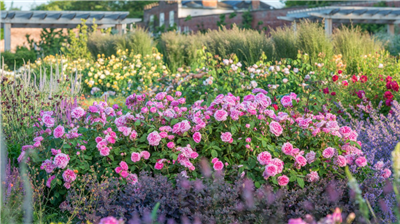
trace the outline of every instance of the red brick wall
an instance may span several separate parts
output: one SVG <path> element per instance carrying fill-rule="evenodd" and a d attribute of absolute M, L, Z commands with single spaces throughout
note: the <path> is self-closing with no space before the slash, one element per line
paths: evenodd
<path fill-rule="evenodd" d="M 169 13 L 170 11 L 174 11 L 174 15 L 175 19 L 174 18 L 175 23 L 177 23 L 178 9 L 178 3 L 176 2 L 172 2 L 160 1 L 158 6 L 155 6 L 150 9 L 144 10 L 144 14 L 143 21 L 139 23 L 137 23 L 138 26 L 143 27 L 149 28 L 150 18 L 151 14 L 155 16 L 155 21 L 154 19 L 155 26 L 159 26 L 159 23 L 160 13 L 164 13 L 164 23 L 165 27 L 169 27 Z"/>

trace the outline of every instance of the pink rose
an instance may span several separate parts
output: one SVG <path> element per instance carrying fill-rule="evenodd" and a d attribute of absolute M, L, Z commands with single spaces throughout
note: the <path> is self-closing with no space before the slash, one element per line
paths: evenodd
<path fill-rule="evenodd" d="M 307 181 L 312 182 L 317 182 L 319 180 L 319 176 L 317 172 L 313 171 L 312 171 L 305 177 L 307 177 Z"/>
<path fill-rule="evenodd" d="M 135 184 L 138 182 L 138 176 L 135 174 L 129 174 L 126 179 L 127 181 L 134 185 Z"/>
<path fill-rule="evenodd" d="M 344 126 L 339 129 L 339 132 L 343 137 L 344 138 L 350 137 L 348 136 L 351 134 L 352 130 L 351 128 L 347 126 Z"/>
<path fill-rule="evenodd" d="M 124 178 L 126 178 L 127 177 L 129 173 L 125 170 L 121 171 L 120 175 Z"/>
<path fill-rule="evenodd" d="M 111 216 L 104 218 L 102 218 L 99 223 L 100 224 L 122 224 L 123 222 L 122 220 L 118 220 L 115 218 Z"/>
<path fill-rule="evenodd" d="M 137 162 L 140 161 L 141 157 L 140 153 L 134 152 L 133 151 L 131 155 L 131 159 L 133 162 Z"/>
<path fill-rule="evenodd" d="M 287 155 L 291 155 L 293 150 L 293 145 L 291 143 L 287 142 L 283 144 L 282 148 L 282 152 Z"/>
<path fill-rule="evenodd" d="M 67 183 L 64 183 L 64 187 L 67 189 L 70 189 L 71 185 L 69 182 L 65 182 Z"/>
<path fill-rule="evenodd" d="M 201 140 L 202 136 L 200 132 L 195 132 L 193 136 L 193 140 L 197 143 L 199 143 Z"/>
<path fill-rule="evenodd" d="M 360 167 L 363 167 L 367 165 L 367 161 L 365 157 L 358 157 L 355 161 L 356 165 Z"/>
<path fill-rule="evenodd" d="M 286 186 L 289 182 L 289 178 L 285 175 L 283 175 L 277 178 L 277 180 L 279 185 L 282 186 Z"/>
<path fill-rule="evenodd" d="M 310 164 L 315 161 L 315 155 L 316 155 L 314 151 L 310 151 L 310 152 L 306 154 L 306 158 L 308 163 Z"/>
<path fill-rule="evenodd" d="M 228 113 L 224 110 L 217 110 L 214 115 L 215 119 L 218 121 L 223 121 L 227 120 Z"/>
<path fill-rule="evenodd" d="M 130 136 L 129 137 L 131 141 L 132 139 L 132 141 L 137 138 L 137 132 L 134 130 L 132 130 Z"/>
<path fill-rule="evenodd" d="M 52 173 L 53 171 L 57 166 L 53 164 L 53 162 L 52 161 L 47 159 L 47 160 L 44 161 L 40 167 L 40 169 L 42 169 L 43 171 L 43 169 L 48 173 Z"/>
<path fill-rule="evenodd" d="M 46 127 L 53 127 L 55 123 L 55 119 L 51 117 L 52 116 L 48 114 L 44 114 L 42 118 L 42 120 Z"/>
<path fill-rule="evenodd" d="M 69 169 L 68 169 L 64 171 L 62 175 L 63 178 L 65 182 L 71 183 L 71 182 L 75 181 L 77 176 L 73 170 Z"/>
<path fill-rule="evenodd" d="M 115 172 L 119 174 L 122 170 L 122 168 L 120 167 L 116 167 L 115 170 Z"/>
<path fill-rule="evenodd" d="M 305 222 L 300 218 L 296 219 L 289 219 L 288 224 L 308 224 Z"/>
<path fill-rule="evenodd" d="M 352 141 L 357 141 L 358 134 L 354 131 L 353 131 L 349 134 L 348 138 Z"/>
<path fill-rule="evenodd" d="M 347 165 L 347 161 L 345 157 L 340 155 L 339 155 L 337 159 L 336 158 L 336 163 L 339 167 L 343 167 Z"/>
<path fill-rule="evenodd" d="M 221 140 L 224 142 L 230 142 L 232 138 L 232 134 L 229 132 L 224 132 L 226 133 L 221 133 Z"/>
<path fill-rule="evenodd" d="M 306 157 L 305 159 L 303 156 L 299 155 L 295 157 L 295 159 L 296 163 L 302 167 L 306 165 L 307 163 Z"/>
<path fill-rule="evenodd" d="M 162 163 L 157 162 L 155 165 L 155 169 L 160 170 L 163 168 L 164 164 Z"/>
<path fill-rule="evenodd" d="M 292 97 L 288 95 L 287 95 L 283 97 L 282 96 L 281 103 L 285 108 L 287 107 L 291 107 L 292 105 Z"/>
<path fill-rule="evenodd" d="M 280 173 L 283 171 L 284 163 L 283 161 L 277 158 L 275 158 L 271 160 L 270 163 L 275 165 L 276 167 L 277 165 L 277 172 Z"/>
<path fill-rule="evenodd" d="M 72 118 L 79 119 L 85 115 L 85 111 L 84 109 L 80 107 L 78 107 L 74 108 L 71 112 L 71 116 Z"/>
<path fill-rule="evenodd" d="M 51 175 L 53 176 L 50 176 L 46 183 L 46 186 L 49 188 L 51 188 L 51 184 L 52 180 L 53 180 L 57 177 L 55 175 Z"/>
<path fill-rule="evenodd" d="M 169 142 L 167 145 L 168 148 L 173 149 L 175 147 L 175 143 L 173 142 Z"/>
<path fill-rule="evenodd" d="M 271 133 L 278 137 L 279 136 L 282 134 L 283 130 L 282 126 L 277 122 L 273 121 L 272 121 L 269 126 L 270 128 Z"/>
<path fill-rule="evenodd" d="M 271 176 L 275 176 L 278 172 L 278 167 L 276 165 L 272 164 L 268 164 L 265 168 L 265 170 L 263 174 L 264 178 L 267 178 Z"/>
<path fill-rule="evenodd" d="M 64 135 L 65 131 L 64 127 L 60 125 L 58 126 L 54 129 L 53 134 L 55 138 L 60 138 Z"/>
<path fill-rule="evenodd" d="M 60 153 L 56 155 L 54 159 L 54 165 L 61 169 L 64 169 L 68 164 L 70 159 L 68 155 L 61 153 Z"/>
<path fill-rule="evenodd" d="M 270 153 L 266 151 L 262 152 L 257 156 L 257 159 L 261 165 L 266 165 L 271 161 L 272 157 Z"/>
<path fill-rule="evenodd" d="M 382 161 L 378 161 L 374 166 L 375 169 L 377 170 L 381 170 L 383 168 L 384 164 Z"/>
<path fill-rule="evenodd" d="M 222 170 L 224 166 L 224 164 L 220 161 L 216 161 L 218 162 L 215 162 L 213 166 L 214 170 Z"/>
<path fill-rule="evenodd" d="M 219 162 L 218 158 L 213 158 L 211 162 L 211 163 L 215 164 L 218 160 Z"/>
<path fill-rule="evenodd" d="M 128 166 L 126 162 L 122 161 L 121 160 L 120 165 L 121 169 L 126 171 L 127 169 L 128 171 Z"/>
<path fill-rule="evenodd" d="M 161 137 L 158 133 L 157 131 L 154 131 L 148 135 L 147 139 L 150 145 L 154 146 L 158 146 L 160 142 L 161 138 Z"/>
<path fill-rule="evenodd" d="M 143 151 L 140 153 L 140 157 L 142 157 L 146 160 L 148 160 L 150 156 L 150 153 L 147 151 Z"/>
<path fill-rule="evenodd" d="M 334 148 L 330 147 L 329 147 L 325 149 L 322 154 L 324 158 L 332 158 L 336 151 Z"/>
<path fill-rule="evenodd" d="M 392 173 L 390 169 L 384 169 L 383 172 L 382 176 L 385 178 L 389 178 L 390 177 Z"/>
<path fill-rule="evenodd" d="M 100 151 L 100 155 L 103 156 L 108 156 L 110 151 L 110 148 L 106 147 L 102 148 L 98 151 Z"/>

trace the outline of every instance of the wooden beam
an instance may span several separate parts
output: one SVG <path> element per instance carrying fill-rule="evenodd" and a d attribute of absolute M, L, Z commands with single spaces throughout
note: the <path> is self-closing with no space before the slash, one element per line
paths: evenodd
<path fill-rule="evenodd" d="M 332 34 L 332 19 L 328 18 L 325 18 L 325 30 L 326 36 L 331 36 Z"/>
<path fill-rule="evenodd" d="M 11 25 L 10 23 L 6 23 L 5 25 L 4 23 L 4 50 L 6 51 L 10 51 L 11 49 Z"/>
<path fill-rule="evenodd" d="M 387 24 L 387 30 L 388 34 L 393 35 L 395 34 L 395 29 L 394 24 Z"/>

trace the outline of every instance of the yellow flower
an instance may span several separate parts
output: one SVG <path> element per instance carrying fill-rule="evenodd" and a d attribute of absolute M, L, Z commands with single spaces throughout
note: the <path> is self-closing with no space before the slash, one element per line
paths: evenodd
<path fill-rule="evenodd" d="M 107 83 L 106 86 L 107 87 L 109 88 L 110 87 L 110 83 Z"/>

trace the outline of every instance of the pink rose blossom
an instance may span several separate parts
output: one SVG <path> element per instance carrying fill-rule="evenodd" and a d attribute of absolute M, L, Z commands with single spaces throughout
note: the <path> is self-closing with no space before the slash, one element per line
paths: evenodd
<path fill-rule="evenodd" d="M 282 148 L 282 152 L 287 155 L 292 155 L 293 147 L 293 145 L 291 143 L 287 142 L 283 144 Z"/>
<path fill-rule="evenodd" d="M 287 95 L 283 97 L 282 96 L 281 103 L 285 108 L 287 107 L 291 107 L 292 105 L 292 97 L 288 95 Z"/>
<path fill-rule="evenodd" d="M 102 148 L 98 151 L 100 151 L 100 155 L 103 156 L 108 156 L 110 151 L 110 148 L 106 147 Z"/>
<path fill-rule="evenodd" d="M 336 151 L 334 148 L 330 147 L 329 147 L 325 149 L 322 154 L 324 158 L 332 158 Z"/>
<path fill-rule="evenodd" d="M 71 112 L 71 117 L 77 119 L 79 119 L 84 116 L 86 112 L 85 111 L 84 109 L 80 107 L 78 107 L 74 108 Z"/>
<path fill-rule="evenodd" d="M 120 165 L 121 169 L 126 171 L 127 169 L 128 171 L 128 166 L 126 162 L 122 161 L 121 160 Z"/>
<path fill-rule="evenodd" d="M 140 157 L 142 157 L 146 160 L 148 160 L 150 157 L 150 153 L 147 151 L 143 151 L 140 153 Z"/>
<path fill-rule="evenodd" d="M 222 170 L 224 166 L 224 164 L 220 161 L 216 161 L 218 162 L 215 162 L 213 166 L 214 170 Z"/>
<path fill-rule="evenodd" d="M 70 159 L 68 155 L 61 153 L 60 153 L 56 155 L 54 159 L 54 165 L 61 169 L 64 169 L 68 164 Z"/>
<path fill-rule="evenodd" d="M 215 164 L 218 160 L 219 162 L 218 158 L 213 158 L 211 162 L 211 163 Z"/>
<path fill-rule="evenodd" d="M 140 153 L 134 152 L 133 151 L 131 155 L 131 159 L 133 162 L 137 162 L 140 161 L 141 157 Z"/>
<path fill-rule="evenodd" d="M 44 161 L 40 167 L 40 169 L 42 169 L 43 171 L 43 169 L 48 173 L 52 173 L 53 171 L 57 166 L 53 164 L 53 162 L 52 161 L 47 159 L 47 160 Z"/>
<path fill-rule="evenodd" d="M 115 172 L 119 174 L 122 170 L 122 168 L 120 167 L 116 167 L 115 170 Z"/>
<path fill-rule="evenodd" d="M 303 156 L 299 155 L 295 157 L 295 160 L 298 165 L 302 167 L 306 165 L 307 163 L 306 157 L 305 159 Z"/>
<path fill-rule="evenodd" d="M 315 155 L 316 155 L 314 151 L 310 151 L 310 152 L 306 154 L 306 159 L 309 164 L 310 164 L 315 161 Z"/>
<path fill-rule="evenodd" d="M 347 165 L 347 161 L 345 157 L 340 155 L 339 155 L 336 160 L 336 164 L 340 167 L 345 167 Z"/>
<path fill-rule="evenodd" d="M 384 164 L 382 161 L 378 161 L 374 166 L 375 169 L 377 170 L 381 170 L 383 168 Z"/>
<path fill-rule="evenodd" d="M 167 145 L 167 147 L 171 149 L 175 148 L 175 143 L 173 142 L 169 142 Z"/>
<path fill-rule="evenodd" d="M 224 132 L 226 133 L 221 133 L 221 140 L 224 142 L 230 142 L 232 139 L 232 134 L 229 132 Z"/>
<path fill-rule="evenodd" d="M 275 176 L 278 172 L 278 167 L 276 165 L 272 164 L 268 164 L 265 168 L 265 170 L 263 174 L 264 178 L 267 178 L 271 176 Z"/>
<path fill-rule="evenodd" d="M 65 131 L 64 127 L 60 125 L 58 126 L 54 129 L 53 134 L 55 138 L 60 138 L 64 135 Z"/>
<path fill-rule="evenodd" d="M 251 142 L 251 138 L 246 138 L 246 142 L 249 142 L 247 143 Z"/>
<path fill-rule="evenodd" d="M 277 178 L 277 180 L 279 185 L 282 186 L 286 186 L 289 182 L 289 178 L 285 175 L 283 175 Z"/>
<path fill-rule="evenodd" d="M 261 165 L 266 165 L 271 161 L 272 157 L 270 153 L 266 151 L 262 152 L 257 156 L 257 159 Z"/>
<path fill-rule="evenodd" d="M 137 137 L 137 132 L 134 130 L 132 130 L 130 136 L 129 137 L 131 141 L 132 139 L 132 141 L 136 139 Z"/>
<path fill-rule="evenodd" d="M 50 176 L 46 183 L 46 186 L 49 188 L 51 188 L 51 183 L 56 177 L 57 176 L 53 175 L 51 176 Z"/>
<path fill-rule="evenodd" d="M 319 176 L 317 172 L 313 171 L 312 171 L 308 174 L 307 175 L 307 181 L 310 182 L 317 182 L 319 180 Z"/>
<path fill-rule="evenodd" d="M 301 219 L 302 218 L 296 218 L 298 219 L 289 219 L 288 224 L 308 224 Z"/>
<path fill-rule="evenodd" d="M 129 174 L 126 170 L 122 170 L 120 174 L 123 178 L 126 178 Z"/>
<path fill-rule="evenodd" d="M 160 142 L 161 138 L 161 137 L 158 133 L 157 131 L 154 131 L 148 135 L 147 139 L 150 145 L 154 146 L 158 146 Z"/>
<path fill-rule="evenodd" d="M 201 140 L 202 136 L 200 132 L 195 132 L 193 135 L 193 140 L 197 143 L 199 143 Z"/>
<path fill-rule="evenodd" d="M 122 224 L 123 222 L 122 220 L 118 220 L 115 218 L 111 216 L 104 218 L 102 218 L 99 223 L 100 224 Z"/>
<path fill-rule="evenodd" d="M 246 124 L 246 126 L 245 124 L 246 128 L 250 128 L 250 124 Z"/>
<path fill-rule="evenodd" d="M 360 167 L 363 167 L 367 165 L 367 161 L 365 157 L 358 157 L 355 161 L 356 165 Z"/>
<path fill-rule="evenodd" d="M 160 170 L 163 168 L 164 164 L 162 163 L 157 162 L 155 165 L 155 169 Z"/>
<path fill-rule="evenodd" d="M 347 126 L 344 126 L 339 129 L 339 132 L 343 137 L 344 138 L 350 137 L 348 136 L 351 134 L 352 130 L 351 128 Z"/>
<path fill-rule="evenodd" d="M 218 121 L 225 121 L 227 119 L 228 113 L 224 110 L 217 110 L 214 115 L 215 119 Z"/>
<path fill-rule="evenodd" d="M 277 122 L 273 121 L 272 121 L 269 126 L 271 133 L 278 137 L 279 136 L 282 134 L 283 130 L 282 126 Z"/>
<path fill-rule="evenodd" d="M 384 169 L 383 172 L 382 177 L 387 178 L 389 178 L 390 177 L 392 173 L 390 169 Z"/>
<path fill-rule="evenodd" d="M 71 183 L 71 182 L 75 181 L 77 176 L 73 170 L 69 169 L 68 169 L 64 171 L 62 175 L 63 178 L 65 182 Z"/>

